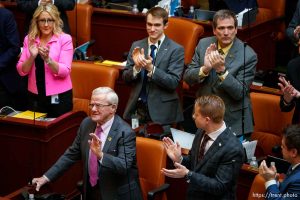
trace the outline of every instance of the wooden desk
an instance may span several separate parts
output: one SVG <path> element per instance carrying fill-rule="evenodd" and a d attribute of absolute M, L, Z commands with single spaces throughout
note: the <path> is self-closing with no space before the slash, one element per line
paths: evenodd
<path fill-rule="evenodd" d="M 87 115 L 83 112 L 69 112 L 57 118 L 53 121 L 49 122 L 28 120 L 9 117 L 0 118 L 0 159 L 1 157 L 0 173 L 1 181 L 0 179 L 1 196 L 6 195 L 27 184 L 29 180 L 35 177 L 39 177 L 50 167 L 51 167 L 73 141 L 76 135 L 78 129 L 81 122 Z M 76 187 L 77 181 L 82 180 L 82 170 L 81 163 L 77 163 L 59 179 L 49 185 L 50 190 L 69 196 L 76 195 L 77 192 Z"/>

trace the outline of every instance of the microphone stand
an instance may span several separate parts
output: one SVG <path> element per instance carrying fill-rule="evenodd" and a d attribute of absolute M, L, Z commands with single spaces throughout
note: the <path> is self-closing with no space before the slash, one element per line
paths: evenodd
<path fill-rule="evenodd" d="M 129 171 L 127 163 L 127 159 L 125 145 L 125 138 L 124 134 L 125 134 L 123 130 L 122 133 L 123 142 L 124 154 L 125 164 L 126 170 L 126 174 L 128 183 L 129 193 L 130 199 L 132 199 L 131 196 L 131 189 L 130 182 Z"/>

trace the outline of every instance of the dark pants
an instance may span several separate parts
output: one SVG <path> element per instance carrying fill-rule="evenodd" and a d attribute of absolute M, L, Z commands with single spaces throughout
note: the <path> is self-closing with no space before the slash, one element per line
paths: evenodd
<path fill-rule="evenodd" d="M 45 113 L 47 113 L 47 117 L 54 118 L 73 110 L 73 101 L 72 90 L 70 90 L 57 95 L 58 96 L 58 103 L 54 105 L 51 101 L 51 96 L 47 96 L 34 94 L 30 92 L 29 93 L 29 109 L 33 111 Z"/>

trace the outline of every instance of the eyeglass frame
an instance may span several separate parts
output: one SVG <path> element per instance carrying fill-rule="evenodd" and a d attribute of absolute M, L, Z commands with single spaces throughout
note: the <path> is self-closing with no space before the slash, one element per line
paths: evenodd
<path fill-rule="evenodd" d="M 55 21 L 56 20 L 49 18 L 45 18 L 47 19 L 41 19 L 37 20 L 38 23 L 42 25 L 46 25 L 46 23 L 49 25 L 53 25 Z"/>
<path fill-rule="evenodd" d="M 94 107 L 98 110 L 102 109 L 102 108 L 114 105 L 115 104 L 107 104 L 95 103 L 93 104 L 91 103 L 88 105 L 90 109 L 93 109 Z"/>

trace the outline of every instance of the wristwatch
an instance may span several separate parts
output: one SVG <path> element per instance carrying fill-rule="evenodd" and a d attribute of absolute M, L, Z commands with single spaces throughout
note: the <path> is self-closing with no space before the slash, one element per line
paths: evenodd
<path fill-rule="evenodd" d="M 189 183 L 190 183 L 190 180 L 193 174 L 193 172 L 189 170 L 187 174 L 185 176 L 186 182 Z"/>

